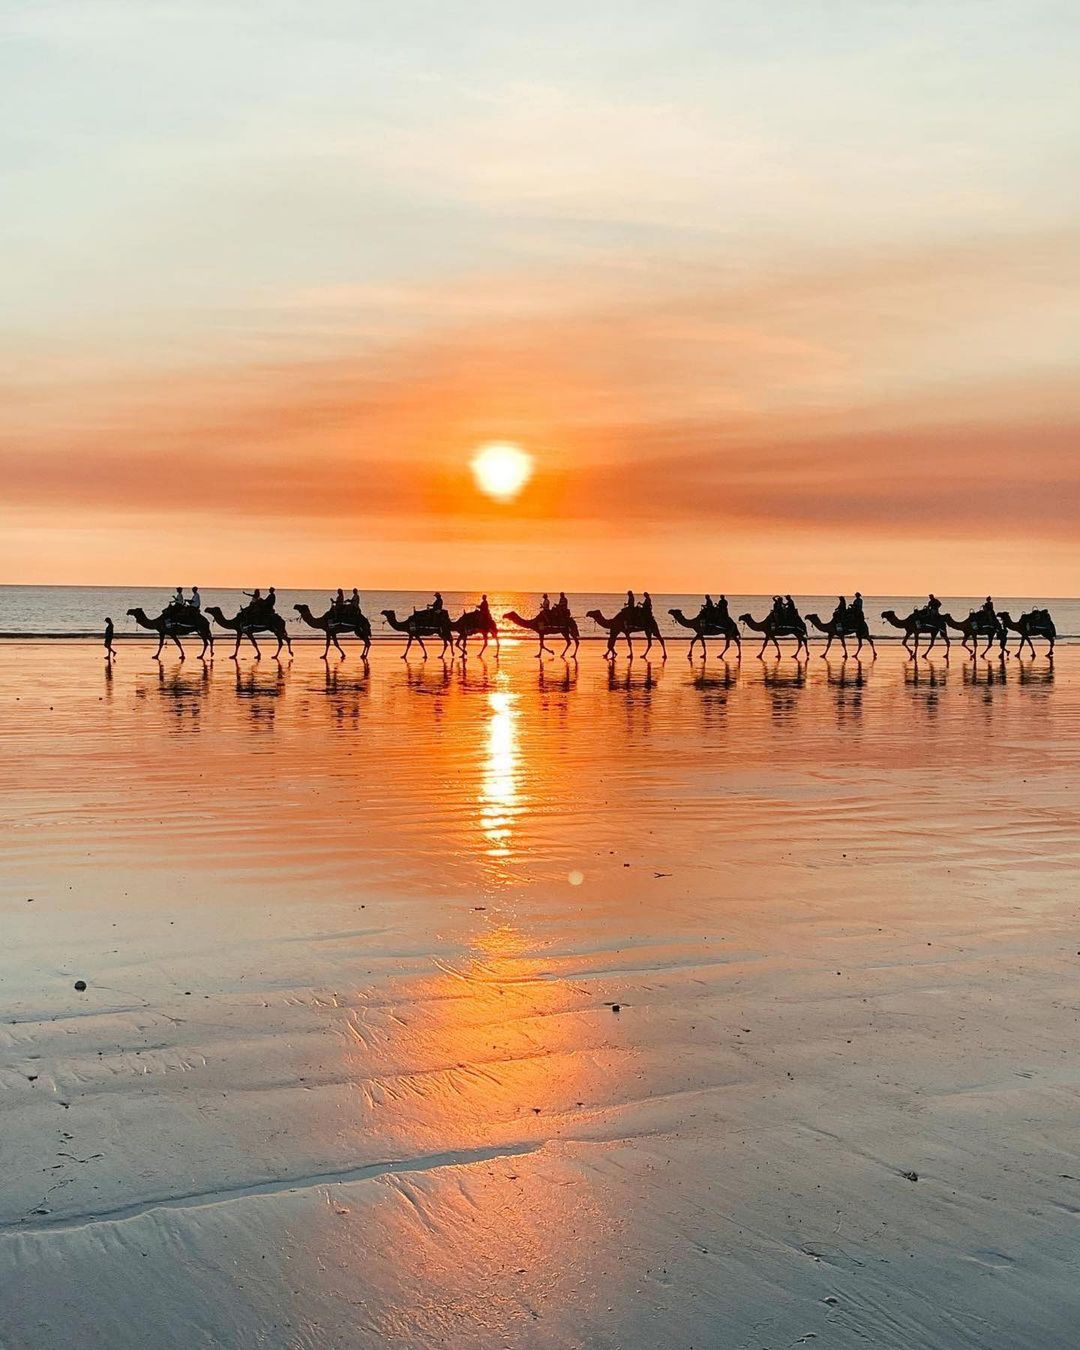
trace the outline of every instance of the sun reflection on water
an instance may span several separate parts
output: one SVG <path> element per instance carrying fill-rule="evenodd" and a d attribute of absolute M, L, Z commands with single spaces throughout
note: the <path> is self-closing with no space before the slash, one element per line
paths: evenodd
<path fill-rule="evenodd" d="M 512 856 L 513 829 L 515 820 L 521 810 L 518 732 L 517 725 L 519 714 L 515 708 L 517 695 L 505 688 L 489 691 L 487 698 L 490 715 L 488 720 L 486 749 L 479 794 L 480 826 L 487 843 L 485 854 L 491 858 L 505 860 Z"/>

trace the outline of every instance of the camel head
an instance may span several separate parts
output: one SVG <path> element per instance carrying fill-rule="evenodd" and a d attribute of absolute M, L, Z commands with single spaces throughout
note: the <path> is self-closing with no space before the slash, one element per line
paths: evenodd
<path fill-rule="evenodd" d="M 503 618 L 516 624 L 520 624 L 522 621 L 522 616 L 514 609 L 503 614 Z"/>
<path fill-rule="evenodd" d="M 129 608 L 126 612 L 127 616 L 137 618 L 145 613 L 142 609 L 138 607 L 134 608 Z"/>
<path fill-rule="evenodd" d="M 881 612 L 881 617 L 895 624 L 899 624 L 901 622 L 893 609 L 888 609 Z"/>
<path fill-rule="evenodd" d="M 600 625 L 606 628 L 610 627 L 611 623 L 606 619 L 601 611 L 597 609 L 588 610 L 586 617 L 590 618 Z"/>
<path fill-rule="evenodd" d="M 215 605 L 208 605 L 205 612 L 220 620 L 224 620 L 225 617 L 220 607 Z"/>
<path fill-rule="evenodd" d="M 752 624 L 754 622 L 753 616 L 748 613 L 745 613 L 738 616 L 739 622 L 746 624 Z"/>

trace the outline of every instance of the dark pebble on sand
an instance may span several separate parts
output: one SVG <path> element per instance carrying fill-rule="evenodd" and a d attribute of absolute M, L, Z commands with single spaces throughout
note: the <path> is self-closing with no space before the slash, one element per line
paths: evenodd
<path fill-rule="evenodd" d="M 87 985 L 85 981 L 80 979 L 75 982 L 74 989 L 79 992 L 83 992 L 87 989 Z"/>
<path fill-rule="evenodd" d="M 905 1178 L 912 1182 L 916 1182 L 920 1179 L 918 1173 L 912 1170 L 905 1170 L 900 1174 Z"/>
<path fill-rule="evenodd" d="M 616 1003 L 617 1004 L 612 1004 L 612 1009 L 613 1013 L 621 1013 L 621 1005 Z"/>

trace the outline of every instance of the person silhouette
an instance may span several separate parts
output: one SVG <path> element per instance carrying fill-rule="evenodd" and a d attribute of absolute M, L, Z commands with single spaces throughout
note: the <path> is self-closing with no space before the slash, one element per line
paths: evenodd
<path fill-rule="evenodd" d="M 268 588 L 267 594 L 264 600 L 264 605 L 267 611 L 274 611 L 276 608 L 276 590 L 273 585 Z"/>
<path fill-rule="evenodd" d="M 653 612 L 652 600 L 649 591 L 644 591 L 641 606 L 641 608 L 644 614 L 651 617 Z"/>
<path fill-rule="evenodd" d="M 196 612 L 201 612 L 201 595 L 197 586 L 191 587 L 191 594 L 188 603 L 189 607 Z"/>
<path fill-rule="evenodd" d="M 848 614 L 849 618 L 857 622 L 862 622 L 864 618 L 863 605 L 863 598 L 861 592 L 857 591 L 852 601 L 848 607 Z"/>
<path fill-rule="evenodd" d="M 110 660 L 114 659 L 116 654 L 113 646 L 114 628 L 112 617 L 106 617 L 105 621 L 104 636 L 105 659 Z"/>
<path fill-rule="evenodd" d="M 540 607 L 541 613 L 546 615 L 550 612 L 551 604 L 549 594 L 545 592 L 542 596 Z"/>
<path fill-rule="evenodd" d="M 569 603 L 565 592 L 561 591 L 557 602 L 554 607 L 554 615 L 558 618 L 560 622 L 567 622 L 569 618 Z"/>
<path fill-rule="evenodd" d="M 174 594 L 167 606 L 167 610 L 175 610 L 186 605 L 186 600 L 182 586 L 176 586 Z"/>
<path fill-rule="evenodd" d="M 726 622 L 730 619 L 728 601 L 726 595 L 721 594 L 714 605 L 714 614 Z"/>
<path fill-rule="evenodd" d="M 636 608 L 636 601 L 634 593 L 632 590 L 628 590 L 627 594 L 626 605 L 628 609 L 632 609 Z"/>
<path fill-rule="evenodd" d="M 833 612 L 832 618 L 834 622 L 841 625 L 846 621 L 848 612 L 846 597 L 840 595 Z"/>
<path fill-rule="evenodd" d="M 478 613 L 482 621 L 486 624 L 492 622 L 492 616 L 487 595 L 486 593 L 481 596 L 480 603 L 478 607 Z"/>
<path fill-rule="evenodd" d="M 359 613 L 361 609 L 361 599 L 358 588 L 354 587 L 349 602 L 350 606 L 354 612 Z"/>
<path fill-rule="evenodd" d="M 441 612 L 444 607 L 442 593 L 437 591 L 434 596 L 432 604 L 430 607 L 433 612 Z"/>

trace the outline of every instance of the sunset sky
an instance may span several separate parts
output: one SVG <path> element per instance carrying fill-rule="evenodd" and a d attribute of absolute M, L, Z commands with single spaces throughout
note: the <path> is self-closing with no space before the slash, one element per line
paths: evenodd
<path fill-rule="evenodd" d="M 5 5 L 0 21 L 3 418 L 0 436 L 0 582 L 488 587 L 757 591 L 1078 594 L 1078 429 L 1080 425 L 1080 10 L 1068 2 L 800 0 L 496 3 L 234 0 L 45 0 Z M 468 462 L 487 441 L 513 442 L 535 458 L 534 474 L 515 501 L 498 503 L 477 491 Z"/>

